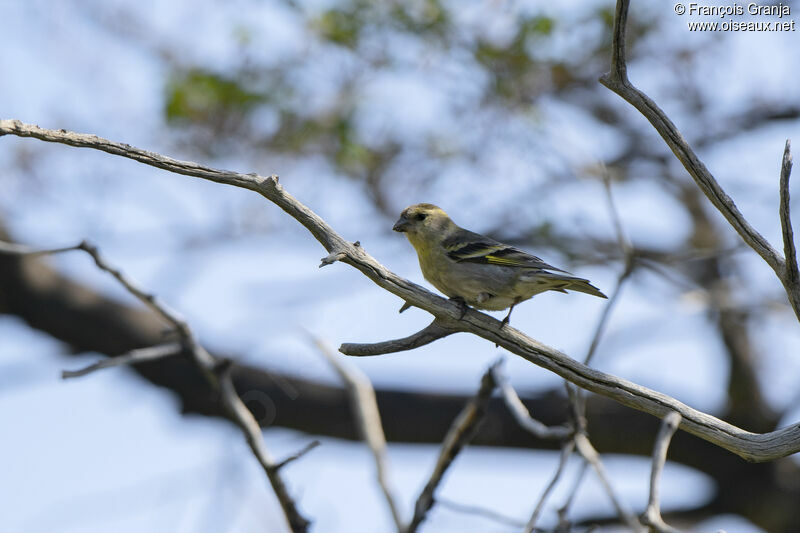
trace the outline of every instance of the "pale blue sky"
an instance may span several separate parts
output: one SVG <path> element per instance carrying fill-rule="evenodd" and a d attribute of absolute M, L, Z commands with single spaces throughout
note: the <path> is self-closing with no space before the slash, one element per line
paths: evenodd
<path fill-rule="evenodd" d="M 397 316 L 401 302 L 344 264 L 317 269 L 323 249 L 297 224 L 255 195 L 146 167 L 104 154 L 5 136 L 0 140 L 1 214 L 17 238 L 35 246 L 63 245 L 91 238 L 112 261 L 187 317 L 205 344 L 241 354 L 247 361 L 323 380 L 336 379 L 300 328 L 305 328 L 332 344 L 404 336 L 428 323 L 429 316 L 416 308 Z M 0 530 L 14 532 L 269 531 L 278 510 L 258 466 L 238 432 L 224 422 L 179 415 L 173 396 L 144 382 L 125 369 L 113 369 L 64 383 L 59 370 L 89 364 L 98 355 L 66 356 L 66 347 L 12 318 L 0 315 L 0 492 Z M 178 147 L 162 120 L 163 87 L 166 71 L 158 50 L 166 46 L 182 59 L 224 69 L 238 53 L 232 29 L 245 23 L 259 29 L 253 49 L 262 60 L 278 60 L 308 47 L 299 19 L 275 2 L 94 2 L 0 1 L 4 40 L 0 94 L 1 117 L 97 134 L 177 157 L 199 157 Z M 492 226 L 487 213 L 496 213 L 549 170 L 567 167 L 576 177 L 560 194 L 538 198 L 524 216 L 535 218 L 546 208 L 586 231 L 609 236 L 611 227 L 598 183 L 580 179 L 581 168 L 618 151 L 617 140 L 579 111 L 554 102 L 543 106 L 529 155 L 519 159 L 499 148 L 486 157 L 483 182 L 462 167 L 449 168 L 432 187 L 396 188 L 392 201 L 400 207 L 423 199 L 444 205 L 460 224 L 479 230 Z M 672 395 L 696 408 L 713 411 L 725 401 L 724 359 L 719 347 L 705 336 L 706 316 L 702 301 L 691 293 L 675 300 L 675 287 L 646 274 L 627 288 L 595 360 L 596 367 Z M 207 163 L 244 172 L 279 173 L 284 187 L 398 274 L 423 284 L 409 243 L 390 231 L 391 222 L 366 203 L 364 192 L 354 181 L 338 179 L 318 160 L 293 161 L 234 153 Z M 798 80 L 794 35 L 691 35 L 666 3 L 663 8 L 634 6 L 660 22 L 659 37 L 707 44 L 697 63 L 722 110 L 749 98 L 800 98 Z M 285 471 L 303 511 L 325 532 L 390 531 L 391 521 L 372 478 L 371 458 L 361 444 L 324 439 L 322 446 Z M 523 520 L 529 515 L 556 462 L 555 454 L 475 448 L 459 459 L 441 492 L 450 499 L 487 506 Z M 778 124 L 701 154 L 747 216 L 775 245 L 780 243 L 777 197 L 778 166 L 785 138 L 800 139 L 799 123 Z M 389 123 L 404 135 L 457 126 L 459 118 L 440 113 L 451 76 L 469 77 L 469 66 L 447 57 L 432 57 L 428 77 L 414 69 L 382 74 L 362 89 L 369 106 L 361 127 L 378 133 Z M 503 351 L 469 335 L 456 335 L 412 352 L 353 361 L 378 384 L 462 392 L 474 390 L 485 367 Z M 580 359 L 604 302 L 579 295 L 546 294 L 514 310 L 514 325 L 540 340 Z M 675 242 L 686 229 L 677 207 L 654 187 L 635 183 L 615 190 L 625 228 L 634 241 Z M 791 315 L 765 316 L 760 344 L 769 400 L 780 406 L 795 391 L 800 371 L 800 333 Z M 389 446 L 394 481 L 406 513 L 429 472 L 437 450 L 429 446 Z M 632 507 L 641 508 L 649 474 L 647 461 L 610 457 L 606 461 L 614 483 Z M 664 508 L 708 497 L 712 488 L 703 475 L 669 464 L 664 482 Z M 122 300 L 133 301 L 82 254 L 52 259 L 63 272 Z M 660 65 L 632 64 L 631 76 L 671 112 L 678 97 L 669 91 L 671 70 Z M 507 365 L 514 384 L 529 390 L 554 387 L 559 379 L 512 356 Z M 267 446 L 279 457 L 292 453 L 314 437 L 284 430 L 266 431 Z M 440 509 L 433 512 L 427 531 L 463 531 L 477 520 Z M 781 293 L 770 270 L 755 257 L 747 259 L 752 289 Z M 593 479 L 580 494 L 584 514 L 610 508 Z M 575 270 L 609 292 L 615 283 L 616 267 Z M 709 522 L 704 529 L 746 533 L 758 529 L 733 519 Z M 494 12 L 495 2 L 484 2 L 462 13 L 476 25 Z M 12 166 L 22 151 L 36 158 L 33 176 Z M 265 230 L 217 238 L 218 232 L 252 222 Z M 566 33 L 549 53 L 576 46 L 576 36 Z M 502 39 L 503 17 L 485 27 Z M 631 343 L 629 332 L 647 329 L 648 339 Z M 507 126 L 509 136 L 526 128 L 523 119 Z M 672 116 L 689 131 L 696 117 Z M 496 524 L 480 522 L 484 531 L 512 531 Z M 558 10 L 585 8 L 586 2 L 569 2 Z M 464 102 L 477 98 L 467 87 Z M 552 511 L 541 522 L 553 524 Z M 463 143 L 478 142 L 465 133 Z"/>

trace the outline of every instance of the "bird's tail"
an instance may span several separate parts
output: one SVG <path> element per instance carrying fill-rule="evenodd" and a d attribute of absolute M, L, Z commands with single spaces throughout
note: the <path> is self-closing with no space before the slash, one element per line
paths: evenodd
<path fill-rule="evenodd" d="M 587 279 L 569 277 L 569 284 L 564 287 L 564 289 L 576 291 L 606 299 L 608 297 L 596 287 L 591 284 Z"/>

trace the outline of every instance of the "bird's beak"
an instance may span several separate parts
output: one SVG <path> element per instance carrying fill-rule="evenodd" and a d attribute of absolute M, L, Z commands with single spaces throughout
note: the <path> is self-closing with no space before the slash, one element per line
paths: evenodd
<path fill-rule="evenodd" d="M 405 232 L 407 231 L 410 224 L 408 220 L 403 217 L 402 217 L 398 219 L 398 220 L 394 225 L 392 229 L 395 231 L 400 232 Z"/>

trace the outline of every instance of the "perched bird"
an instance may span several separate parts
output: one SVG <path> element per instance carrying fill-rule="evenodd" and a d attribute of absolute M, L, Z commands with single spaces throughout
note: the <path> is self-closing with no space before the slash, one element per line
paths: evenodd
<path fill-rule="evenodd" d="M 404 232 L 417 253 L 421 269 L 425 279 L 450 298 L 461 303 L 463 312 L 466 312 L 466 304 L 481 310 L 510 310 L 501 324 L 507 324 L 515 305 L 547 290 L 562 292 L 572 290 L 604 298 L 604 294 L 586 279 L 571 276 L 568 272 L 549 265 L 539 258 L 485 236 L 462 228 L 455 224 L 442 209 L 432 204 L 422 203 L 407 207 L 393 227 L 393 231 Z"/>

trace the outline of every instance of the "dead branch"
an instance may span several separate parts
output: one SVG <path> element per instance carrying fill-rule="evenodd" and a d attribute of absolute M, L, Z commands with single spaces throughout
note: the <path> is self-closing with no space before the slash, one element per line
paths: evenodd
<path fill-rule="evenodd" d="M 445 437 L 435 466 L 428 481 L 417 499 L 413 517 L 405 533 L 414 533 L 426 517 L 428 512 L 434 503 L 434 493 L 445 473 L 456 457 L 468 442 L 474 437 L 485 414 L 490 397 L 496 385 L 493 378 L 493 364 L 483 376 L 479 390 L 476 394 L 467 404 L 452 424 Z"/>
<path fill-rule="evenodd" d="M 385 341 L 377 343 L 366 344 L 354 343 L 343 343 L 338 350 L 345 355 L 354 356 L 372 356 L 409 350 L 426 345 L 434 341 L 450 335 L 458 331 L 457 327 L 453 324 L 447 325 L 450 321 L 437 318 L 425 328 L 411 335 L 404 338 Z"/>
<path fill-rule="evenodd" d="M 660 482 L 670 442 L 680 423 L 680 417 L 678 413 L 673 412 L 665 416 L 657 437 L 653 453 L 649 500 L 647 508 L 640 518 L 642 523 L 658 533 L 673 533 L 676 531 L 665 523 L 660 513 Z"/>
<path fill-rule="evenodd" d="M 317 447 L 321 445 L 321 441 L 317 440 L 313 440 L 301 449 L 277 463 L 275 464 L 274 468 L 276 471 L 281 469 L 295 461 L 301 458 L 311 451 Z"/>
<path fill-rule="evenodd" d="M 709 200 L 725 218 L 741 237 L 773 270 L 785 288 L 790 303 L 796 315 L 800 320 L 800 284 L 796 283 L 792 277 L 786 275 L 786 261 L 780 255 L 756 229 L 752 227 L 683 137 L 676 126 L 662 110 L 643 92 L 634 86 L 628 79 L 625 46 L 628 11 L 630 0 L 617 0 L 612 39 L 612 51 L 611 70 L 599 79 L 601 83 L 620 96 L 638 110 L 651 123 Z"/>
<path fill-rule="evenodd" d="M 71 371 L 67 370 L 62 371 L 62 378 L 66 379 L 80 377 L 101 369 L 106 368 L 123 365 L 133 365 L 143 362 L 152 361 L 181 353 L 184 347 L 179 343 L 169 343 L 131 351 L 115 357 L 102 359 L 88 366 L 81 369 Z"/>
<path fill-rule="evenodd" d="M 231 362 L 219 362 L 199 344 L 189 326 L 176 312 L 157 300 L 155 296 L 145 291 L 118 269 L 110 265 L 100 253 L 96 246 L 84 241 L 75 246 L 36 251 L 8 243 L 2 243 L 0 253 L 19 255 L 32 255 L 53 254 L 79 250 L 83 251 L 90 255 L 98 268 L 110 274 L 130 293 L 152 311 L 174 327 L 183 341 L 178 346 L 188 350 L 196 364 L 211 386 L 219 393 L 222 404 L 242 430 L 251 449 L 264 470 L 283 511 L 289 527 L 295 533 L 305 533 L 311 523 L 300 514 L 294 501 L 290 496 L 276 465 L 265 446 L 259 425 L 237 394 L 230 376 Z M 152 359 L 174 353 L 174 345 L 165 345 L 142 350 L 135 355 L 132 351 L 126 359 L 127 363 L 135 363 L 148 356 Z M 77 370 L 75 374 L 86 375 L 96 368 Z M 102 362 L 92 366 L 99 368 L 103 367 Z"/>
<path fill-rule="evenodd" d="M 314 338 L 315 344 L 326 359 L 343 381 L 348 391 L 361 437 L 372 453 L 376 467 L 378 483 L 390 509 L 398 533 L 404 533 L 405 525 L 400 513 L 392 488 L 390 487 L 386 454 L 386 442 L 374 389 L 369 379 L 358 368 L 339 359 L 321 340 Z"/>
<path fill-rule="evenodd" d="M 780 182 L 780 216 L 784 247 L 784 255 L 786 259 L 786 265 L 785 276 L 795 287 L 800 283 L 800 273 L 798 273 L 798 265 L 796 251 L 790 214 L 790 201 L 789 180 L 792 168 L 791 142 L 787 139 L 781 165 Z"/>
<path fill-rule="evenodd" d="M 624 523 L 634 531 L 640 531 L 639 523 L 618 497 L 612 487 L 608 477 L 607 473 L 598 453 L 591 443 L 587 436 L 582 432 L 577 432 L 574 438 L 577 451 L 595 471 L 617 514 Z"/>
<path fill-rule="evenodd" d="M 523 529 L 523 533 L 533 533 L 536 523 L 550 494 L 560 478 L 575 446 L 575 440 L 571 439 L 563 443 L 559 458 L 559 462 L 555 472 L 551 480 L 545 488 L 529 520 Z"/>
<path fill-rule="evenodd" d="M 97 137 L 58 130 L 47 130 L 15 120 L 0 120 L 0 135 L 8 134 L 100 150 L 178 173 L 253 190 L 273 202 L 308 229 L 326 249 L 341 261 L 357 269 L 378 285 L 414 306 L 425 310 L 454 326 L 454 331 L 470 332 L 562 377 L 580 387 L 613 399 L 623 404 L 659 417 L 665 416 L 669 411 L 677 411 L 682 417 L 682 429 L 752 461 L 768 461 L 800 451 L 800 425 L 796 424 L 772 432 L 759 434 L 749 432 L 689 407 L 673 398 L 609 374 L 591 369 L 560 352 L 540 343 L 509 326 L 502 327 L 499 320 L 469 308 L 461 318 L 461 306 L 438 296 L 398 276 L 385 268 L 360 247 L 348 242 L 336 233 L 327 223 L 283 189 L 276 176 L 264 177 L 254 174 L 243 174 L 210 168 L 191 162 L 184 162 Z"/>
<path fill-rule="evenodd" d="M 549 427 L 532 417 L 527 409 L 511 385 L 500 365 L 497 365 L 492 368 L 493 377 L 502 394 L 505 403 L 511 413 L 518 424 L 524 429 L 541 439 L 565 439 L 570 436 L 574 432 L 573 428 L 565 426 L 557 426 Z"/>

